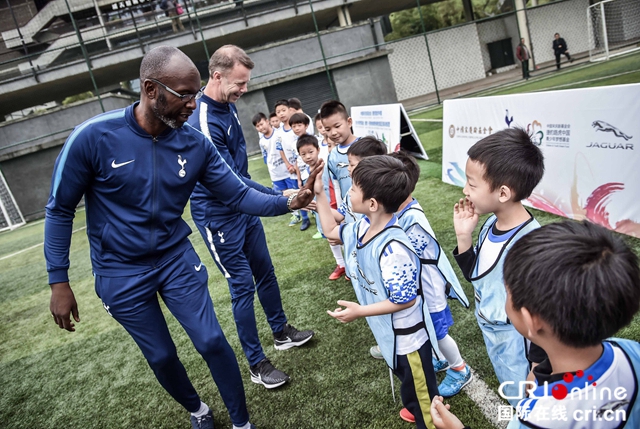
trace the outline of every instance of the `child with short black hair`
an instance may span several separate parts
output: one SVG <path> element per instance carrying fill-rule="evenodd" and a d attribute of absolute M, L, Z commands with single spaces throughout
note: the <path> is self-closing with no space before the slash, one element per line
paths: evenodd
<path fill-rule="evenodd" d="M 531 427 L 542 428 L 640 428 L 640 402 L 636 400 L 640 370 L 640 344 L 635 341 L 610 337 L 629 324 L 640 307 L 640 272 L 638 256 L 620 238 L 604 228 L 589 222 L 564 221 L 546 225 L 528 234 L 516 242 L 504 261 L 504 280 L 506 287 L 506 312 L 512 324 L 522 335 L 547 351 L 548 358 L 533 369 L 536 387 L 529 390 L 529 397 L 521 400 L 517 406 L 516 417 L 509 424 L 508 429 Z M 445 418 L 435 425 L 440 429 L 456 429 L 464 427 L 443 405 L 437 405 L 437 412 Z"/>
<path fill-rule="evenodd" d="M 263 113 L 258 113 L 252 118 L 252 122 L 256 129 L 261 135 L 259 143 L 260 147 L 266 149 L 266 162 L 271 180 L 273 184 L 273 189 L 283 192 L 291 187 L 287 180 L 289 177 L 289 173 L 276 147 L 278 143 L 279 132 L 273 128 Z"/>
<path fill-rule="evenodd" d="M 473 285 L 476 303 L 476 318 L 482 332 L 488 354 L 500 383 L 513 382 L 505 385 L 503 390 L 514 407 L 522 394 L 518 383 L 525 380 L 529 372 L 526 342 L 511 323 L 505 311 L 506 294 L 502 277 L 502 268 L 505 257 L 515 242 L 527 233 L 541 226 L 521 202 L 530 195 L 543 176 L 544 162 L 542 153 L 523 129 L 510 128 L 495 133 L 481 140 L 469 149 L 465 171 L 467 180 L 463 190 L 465 197 L 455 204 L 453 220 L 458 245 L 454 251 L 454 256 L 465 277 Z M 473 246 L 472 236 L 480 215 L 493 213 L 485 222 L 480 231 L 477 245 Z"/>
<path fill-rule="evenodd" d="M 441 396 L 450 397 L 455 395 L 470 382 L 472 376 L 469 367 L 462 358 L 457 345 L 448 332 L 454 322 L 447 302 L 448 298 L 458 299 L 465 308 L 469 308 L 469 302 L 448 259 L 444 253 L 422 208 L 416 199 L 410 196 L 401 204 L 396 214 L 400 225 L 407 234 L 422 263 L 422 292 L 433 323 L 433 331 L 429 334 L 438 341 L 432 343 L 436 356 L 433 360 L 435 372 L 446 371 L 445 377 L 438 387 Z M 420 167 L 413 157 L 404 151 L 398 151 L 388 155 L 402 161 L 410 176 L 410 189 L 412 194 L 420 176 Z"/>
<path fill-rule="evenodd" d="M 274 111 L 282 123 L 277 140 L 276 148 L 279 152 L 281 158 L 289 173 L 287 181 L 288 189 L 298 189 L 297 181 L 298 177 L 296 167 L 296 150 L 295 148 L 297 139 L 289 123 L 290 116 L 289 103 L 287 99 L 279 99 L 274 105 Z M 303 221 L 300 211 L 294 211 L 290 220 L 289 226 L 293 226 Z"/>
<path fill-rule="evenodd" d="M 433 427 L 430 414 L 430 398 L 437 394 L 437 383 L 431 360 L 431 342 L 425 326 L 426 308 L 418 291 L 420 284 L 420 261 L 404 231 L 398 224 L 395 212 L 410 194 L 410 178 L 402 162 L 385 155 L 365 157 L 352 172 L 352 186 L 350 192 L 353 209 L 365 216 L 356 223 L 338 225 L 333 221 L 323 186 L 318 182 L 314 189 L 317 196 L 317 206 L 325 235 L 330 238 L 344 241 L 347 270 L 359 302 L 337 301 L 340 307 L 327 313 L 342 322 L 347 323 L 362 317 L 366 318 L 386 362 L 401 381 L 401 395 L 404 405 L 414 414 L 417 428 Z"/>
<path fill-rule="evenodd" d="M 308 119 L 306 133 L 313 135 L 313 127 L 312 118 L 303 111 L 301 101 L 297 98 L 289 98 L 288 100 L 290 112 L 290 117 L 297 113 L 305 115 Z"/>
<path fill-rule="evenodd" d="M 303 113 L 295 113 L 289 117 L 289 124 L 294 131 L 294 132 L 298 137 L 305 134 L 308 134 L 307 129 L 310 123 L 309 117 Z M 313 133 L 310 134 L 313 135 Z"/>
<path fill-rule="evenodd" d="M 281 124 L 280 120 L 276 114 L 274 110 L 273 112 L 270 113 L 269 120 L 270 123 L 273 128 L 278 129 L 280 128 L 280 124 Z"/>
<path fill-rule="evenodd" d="M 284 148 L 287 156 L 290 162 L 295 168 L 296 174 L 297 188 L 301 188 L 306 180 L 309 176 L 309 173 L 305 163 L 297 151 L 297 142 L 299 138 L 307 135 L 307 129 L 309 124 L 309 120 L 308 116 L 302 113 L 294 113 L 289 119 L 289 124 L 295 135 L 294 141 L 296 146 L 292 148 Z M 300 228 L 301 231 L 308 229 L 311 224 L 306 211 L 300 211 L 302 222 Z"/>
<path fill-rule="evenodd" d="M 329 153 L 329 145 L 330 141 L 327 136 L 327 134 L 322 124 L 322 120 L 319 113 L 317 113 L 314 118 L 314 122 L 316 130 L 316 136 L 319 142 L 320 150 L 320 156 L 326 163 Z"/>
<path fill-rule="evenodd" d="M 253 116 L 252 122 L 254 126 L 258 132 L 259 140 L 259 145 L 263 159 L 264 163 L 267 164 L 268 150 L 268 146 L 267 142 L 263 138 L 264 134 L 261 130 L 257 125 L 259 123 L 263 120 L 267 120 L 266 116 L 261 111 Z"/>
<path fill-rule="evenodd" d="M 318 138 L 320 149 L 319 157 L 324 160 L 326 166 L 326 164 L 330 153 L 336 145 L 327 135 L 321 119 L 320 113 L 317 113 L 314 119 L 316 127 L 320 136 Z M 332 253 L 336 261 L 336 266 L 334 270 L 329 276 L 329 280 L 334 281 L 339 279 L 345 275 L 345 267 L 342 249 L 342 245 L 340 244 L 329 242 Z M 333 180 L 326 180 L 327 174 L 325 176 L 325 182 L 328 186 L 325 190 L 330 200 L 330 206 L 333 210 L 337 210 L 338 206 Z M 319 230 L 313 237 L 315 239 L 326 238 Z M 317 222 L 318 227 L 321 229 L 321 224 Z"/>
<path fill-rule="evenodd" d="M 352 172 L 361 160 L 367 157 L 378 155 L 383 155 L 387 154 L 387 147 L 382 141 L 372 136 L 366 136 L 357 140 L 347 148 L 347 154 L 348 165 L 347 169 L 350 178 Z M 341 204 L 337 207 L 337 214 L 334 215 L 335 220 L 339 222 L 354 223 L 362 216 L 352 210 L 348 191 L 343 197 Z"/>
<path fill-rule="evenodd" d="M 340 192 L 339 197 L 337 194 L 337 199 L 341 200 L 346 196 L 351 185 L 351 179 L 347 169 L 348 165 L 347 152 L 349 146 L 358 139 L 353 135 L 351 130 L 352 120 L 343 104 L 335 100 L 324 102 L 320 109 L 320 116 L 327 135 L 336 145 L 329 155 L 326 165 L 324 179 L 326 188 L 330 179 L 337 182 L 336 191 Z"/>

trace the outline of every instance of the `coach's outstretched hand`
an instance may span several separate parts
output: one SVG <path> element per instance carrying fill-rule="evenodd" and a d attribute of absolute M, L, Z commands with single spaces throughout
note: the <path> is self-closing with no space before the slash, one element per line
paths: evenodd
<path fill-rule="evenodd" d="M 64 282 L 60 283 L 50 284 L 52 293 L 50 301 L 50 310 L 53 316 L 55 323 L 61 328 L 71 332 L 75 331 L 74 324 L 71 322 L 70 315 L 71 314 L 76 322 L 80 322 L 79 314 L 76 300 L 68 282 Z"/>
<path fill-rule="evenodd" d="M 320 159 L 314 170 L 310 172 L 309 178 L 308 178 L 306 183 L 300 190 L 297 195 L 292 201 L 290 205 L 290 210 L 295 210 L 304 208 L 313 200 L 314 196 L 313 190 L 316 177 L 320 174 L 324 167 L 324 161 Z"/>

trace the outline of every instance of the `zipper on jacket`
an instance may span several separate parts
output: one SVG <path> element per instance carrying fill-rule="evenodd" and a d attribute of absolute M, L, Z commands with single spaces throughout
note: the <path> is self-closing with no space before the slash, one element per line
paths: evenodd
<path fill-rule="evenodd" d="M 155 222 L 157 209 L 156 204 L 156 144 L 158 141 L 157 137 L 152 137 L 152 189 L 151 206 L 150 239 L 150 244 L 149 251 L 151 252 L 155 249 L 156 245 L 156 229 Z"/>

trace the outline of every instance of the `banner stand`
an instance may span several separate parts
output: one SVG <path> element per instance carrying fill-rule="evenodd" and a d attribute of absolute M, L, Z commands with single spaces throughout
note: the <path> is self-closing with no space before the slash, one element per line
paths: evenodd
<path fill-rule="evenodd" d="M 389 153 L 402 149 L 417 158 L 428 160 L 428 156 L 425 151 L 403 105 L 399 102 L 394 104 L 363 106 L 355 106 L 351 108 L 351 117 L 353 121 L 352 127 L 354 135 L 361 137 L 369 135 L 374 136 L 386 144 Z"/>

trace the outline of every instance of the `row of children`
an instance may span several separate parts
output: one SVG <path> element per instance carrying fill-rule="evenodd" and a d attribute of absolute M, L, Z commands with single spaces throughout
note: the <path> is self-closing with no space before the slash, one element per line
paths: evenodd
<path fill-rule="evenodd" d="M 301 103 L 297 98 L 283 99 L 277 101 L 269 118 L 263 113 L 258 113 L 251 119 L 260 137 L 259 143 L 264 161 L 267 165 L 273 188 L 277 190 L 298 189 L 305 183 L 310 171 L 314 169 L 321 158 L 326 163 L 330 151 L 337 145 L 328 135 L 318 112 L 313 121 L 318 132 L 314 137 L 314 128 L 311 122 L 311 118 L 303 112 Z M 330 243 L 330 247 L 336 262 L 336 267 L 329 277 L 330 280 L 337 280 L 345 275 L 345 268 L 341 245 Z M 304 231 L 310 227 L 310 220 L 306 211 L 294 212 L 288 226 L 293 226 L 301 222 L 300 230 Z M 332 207 L 337 209 L 337 203 L 340 199 L 340 195 L 335 194 L 333 184 L 328 184 Z M 313 239 L 323 239 L 320 223 L 316 222 L 318 230 Z"/>
<path fill-rule="evenodd" d="M 517 410 L 517 418 L 511 421 L 510 427 L 578 427 L 638 427 L 640 408 L 635 403 L 640 356 L 639 343 L 626 340 L 604 341 L 630 322 L 640 306 L 640 271 L 636 255 L 621 241 L 602 228 L 586 223 L 564 222 L 541 227 L 522 203 L 532 192 L 545 173 L 542 153 L 522 129 L 506 129 L 480 140 L 469 150 L 463 199 L 453 206 L 453 223 L 458 244 L 452 253 L 465 278 L 474 286 L 475 315 L 503 395 Z M 458 428 L 464 427 L 442 403 L 442 397 L 452 397 L 471 381 L 471 374 L 448 330 L 453 322 L 446 298 L 456 298 L 467 308 L 469 303 L 420 206 L 411 195 L 420 176 L 418 163 L 403 153 L 386 154 L 386 145 L 372 137 L 356 138 L 351 131 L 351 119 L 342 104 L 333 100 L 322 105 L 318 118 L 325 132 L 337 145 L 328 155 L 322 182 L 315 181 L 316 207 L 323 234 L 331 241 L 344 243 L 344 263 L 359 303 L 341 300 L 329 315 L 345 323 L 365 316 L 378 344 L 370 350 L 373 356 L 382 357 L 402 382 L 403 419 L 415 422 L 417 427 Z M 298 139 L 298 150 L 309 169 L 318 161 L 303 148 L 319 150 L 318 140 L 311 136 Z M 331 207 L 327 193 L 331 183 L 344 198 L 337 210 Z M 474 245 L 472 237 L 481 216 L 489 214 Z M 624 393 L 617 397 L 592 393 L 597 388 Z M 448 371 L 438 386 L 435 372 Z M 535 388 L 524 391 L 529 376 Z"/>

